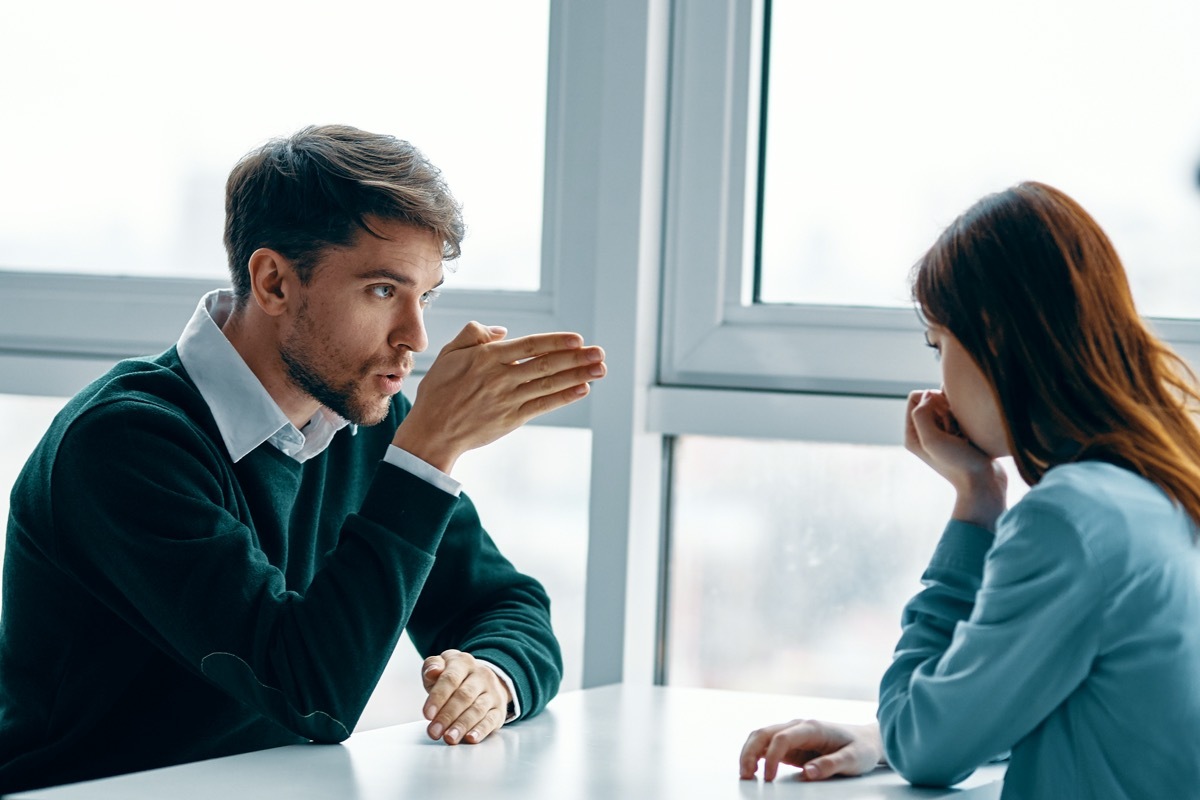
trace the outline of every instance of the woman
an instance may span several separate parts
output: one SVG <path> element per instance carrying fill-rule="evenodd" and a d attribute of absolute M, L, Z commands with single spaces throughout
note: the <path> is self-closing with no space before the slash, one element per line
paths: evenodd
<path fill-rule="evenodd" d="M 741 752 L 741 777 L 752 778 L 761 759 L 769 781 L 783 762 L 802 767 L 802 780 L 868 772 L 883 760 L 915 784 L 952 785 L 990 759 L 1011 750 L 1003 798 L 1200 798 L 1200 555 L 1195 545 L 1200 514 L 1200 434 L 1192 418 L 1200 400 L 1188 368 L 1147 330 L 1136 313 L 1121 262 L 1104 233 L 1078 204 L 1049 185 L 1025 183 L 979 201 L 948 228 L 914 269 L 913 294 L 941 363 L 942 389 L 912 393 L 908 400 L 905 446 L 953 484 L 957 502 L 923 580 L 927 588 L 908 603 L 893 663 L 882 679 L 877 725 L 855 727 L 800 720 L 754 731 Z M 1005 474 L 994 459 L 1010 454 L 1031 491 L 1005 512 Z"/>

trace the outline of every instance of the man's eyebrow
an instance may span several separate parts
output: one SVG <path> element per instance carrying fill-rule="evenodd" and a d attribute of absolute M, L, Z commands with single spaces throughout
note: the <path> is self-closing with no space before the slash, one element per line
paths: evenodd
<path fill-rule="evenodd" d="M 378 279 L 389 280 L 407 286 L 413 286 L 416 282 L 411 278 L 405 275 L 398 273 L 386 268 L 377 268 L 355 274 L 357 279 Z"/>
<path fill-rule="evenodd" d="M 417 287 L 417 282 L 410 277 L 393 271 L 387 268 L 383 267 L 365 271 L 357 274 L 355 279 L 362 280 L 378 279 L 385 280 L 389 280 L 404 286 L 411 287 Z M 430 291 L 435 290 L 442 286 L 445 281 L 444 272 L 438 282 L 432 287 Z"/>

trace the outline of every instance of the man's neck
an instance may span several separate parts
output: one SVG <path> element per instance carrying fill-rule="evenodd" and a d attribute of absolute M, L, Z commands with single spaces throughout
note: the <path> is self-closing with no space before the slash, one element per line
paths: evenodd
<path fill-rule="evenodd" d="M 222 332 L 230 342 L 272 398 L 296 428 L 301 430 L 320 409 L 319 403 L 309 395 L 299 390 L 287 375 L 286 368 L 279 354 L 279 335 L 273 319 L 237 304 L 221 328 Z"/>

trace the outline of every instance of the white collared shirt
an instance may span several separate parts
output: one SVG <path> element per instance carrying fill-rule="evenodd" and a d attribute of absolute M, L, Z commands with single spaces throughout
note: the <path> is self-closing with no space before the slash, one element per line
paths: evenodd
<path fill-rule="evenodd" d="M 210 291 L 201 300 L 177 343 L 177 352 L 185 369 L 210 409 L 226 448 L 235 464 L 265 442 L 301 463 L 323 452 L 338 431 L 349 425 L 353 435 L 358 428 L 325 406 L 299 430 L 291 422 L 221 330 L 233 310 L 234 296 L 230 288 Z M 383 460 L 457 497 L 461 492 L 461 483 L 419 458 L 393 445 L 389 445 Z M 515 688 L 510 677 L 495 664 L 479 659 L 500 677 L 514 698 L 513 711 L 506 722 L 520 715 Z"/>
<path fill-rule="evenodd" d="M 265 441 L 301 463 L 323 452 L 337 432 L 349 424 L 353 434 L 358 428 L 324 406 L 302 429 L 296 429 L 221 330 L 233 309 L 233 292 L 227 288 L 210 292 L 203 297 L 177 343 L 177 349 L 181 362 L 209 407 L 228 452 L 235 464 Z M 461 494 L 461 483 L 424 461 L 390 444 L 383 459 L 455 496 Z"/>

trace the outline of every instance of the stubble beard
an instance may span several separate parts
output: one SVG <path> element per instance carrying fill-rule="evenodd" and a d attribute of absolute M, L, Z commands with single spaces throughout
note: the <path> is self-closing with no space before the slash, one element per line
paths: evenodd
<path fill-rule="evenodd" d="M 358 380 L 353 378 L 338 383 L 328 379 L 317 365 L 319 361 L 332 362 L 337 358 L 318 359 L 314 353 L 314 343 L 322 340 L 313 328 L 305 307 L 301 308 L 296 321 L 296 328 L 290 337 L 280 345 L 279 354 L 289 378 L 295 386 L 324 406 L 355 425 L 372 426 L 383 421 L 387 416 L 391 403 L 390 398 L 382 398 L 376 403 L 367 398 L 358 396 L 357 386 Z"/>

